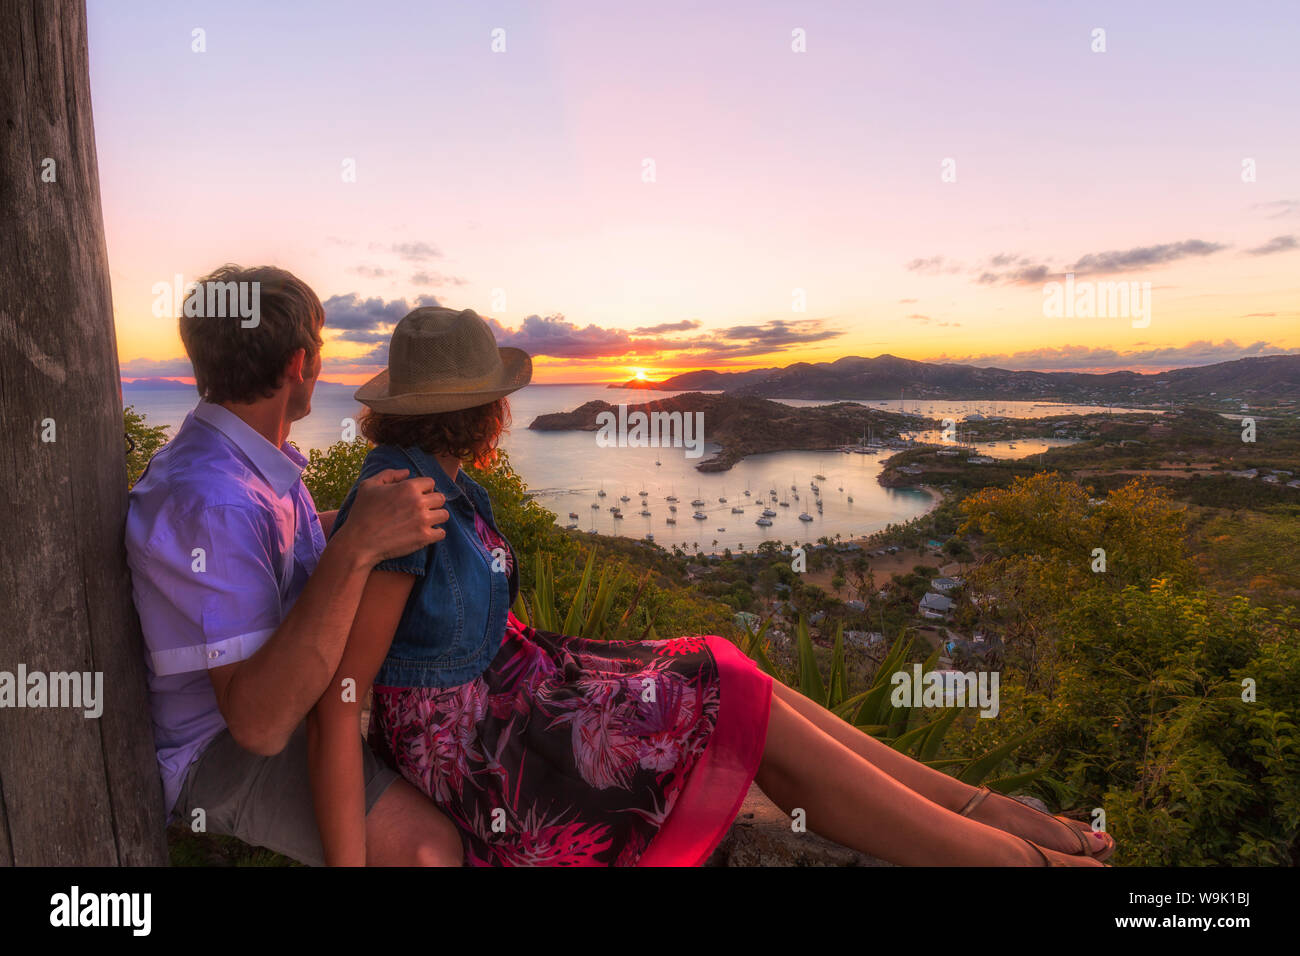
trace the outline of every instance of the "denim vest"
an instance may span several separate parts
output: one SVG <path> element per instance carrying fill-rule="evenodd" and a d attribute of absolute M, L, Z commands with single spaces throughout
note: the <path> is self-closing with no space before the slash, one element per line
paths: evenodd
<path fill-rule="evenodd" d="M 375 685 L 403 687 L 446 688 L 466 683 L 482 674 L 499 649 L 505 632 L 508 613 L 518 591 L 517 563 L 512 547 L 509 562 L 489 554 L 475 530 L 475 510 L 498 535 L 487 491 L 461 471 L 454 483 L 434 457 L 415 447 L 401 448 L 384 444 L 369 451 L 359 476 L 363 480 L 389 468 L 403 469 L 434 480 L 437 491 L 445 495 L 449 520 L 443 525 L 447 537 L 413 554 L 380 562 L 375 569 L 405 572 L 418 577 L 408 599 L 388 653 L 374 681 Z M 355 485 L 337 514 L 335 529 L 342 526 L 352 505 L 357 490 Z"/>

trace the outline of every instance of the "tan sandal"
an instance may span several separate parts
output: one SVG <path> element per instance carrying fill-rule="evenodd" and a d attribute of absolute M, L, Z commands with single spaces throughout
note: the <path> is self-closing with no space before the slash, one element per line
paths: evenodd
<path fill-rule="evenodd" d="M 1045 814 L 1060 822 L 1073 834 L 1079 845 L 1076 851 L 1058 851 L 1080 856 L 1089 856 L 1101 863 L 1107 860 L 1115 851 L 1115 841 L 1103 831 L 1096 831 L 1089 828 L 1089 832 L 1101 833 L 1105 840 L 1105 846 L 1095 853 L 1090 850 L 1089 844 L 1082 831 L 1070 818 L 1058 815 Z M 961 816 L 971 817 L 972 812 L 991 795 L 996 795 L 1009 800 L 1015 799 L 1002 794 L 998 794 L 987 787 L 980 787 L 976 792 L 958 812 Z M 1021 806 L 1039 813 L 1044 813 L 1019 801 L 1013 801 Z"/>
<path fill-rule="evenodd" d="M 1052 867 L 1064 867 L 1068 865 L 1050 858 L 1042 847 L 1025 838 L 1021 837 L 1021 839 L 1035 851 L 1041 859 L 1043 866 Z"/>

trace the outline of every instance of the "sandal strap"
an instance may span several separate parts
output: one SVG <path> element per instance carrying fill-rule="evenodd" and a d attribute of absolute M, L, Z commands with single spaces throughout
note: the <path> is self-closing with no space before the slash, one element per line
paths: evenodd
<path fill-rule="evenodd" d="M 957 811 L 958 815 L 964 816 L 968 816 L 981 804 L 989 797 L 992 792 L 988 787 L 980 787 L 961 809 Z"/>
<path fill-rule="evenodd" d="M 1079 848 L 1078 855 L 1090 856 L 1093 855 L 1087 839 L 1079 828 L 1073 825 L 1073 821 L 1066 817 L 1056 814 L 1053 818 L 1059 821 L 1072 833 L 1079 843 Z"/>
<path fill-rule="evenodd" d="M 1046 867 L 1056 866 L 1060 865 L 1047 856 L 1043 848 L 1036 844 L 1026 838 L 1021 837 L 1021 839 L 1035 851 L 1042 861 L 1042 865 Z"/>

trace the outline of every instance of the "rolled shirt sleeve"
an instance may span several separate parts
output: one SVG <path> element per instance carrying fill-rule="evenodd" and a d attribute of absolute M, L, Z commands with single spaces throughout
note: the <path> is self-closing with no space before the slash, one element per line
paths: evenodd
<path fill-rule="evenodd" d="M 157 677 L 209 669 L 247 659 L 275 632 L 281 621 L 286 558 L 274 516 L 252 506 L 226 504 L 201 508 L 173 519 L 166 535 L 154 541 L 149 557 L 152 581 L 177 626 L 152 630 L 147 637 L 150 666 Z"/>

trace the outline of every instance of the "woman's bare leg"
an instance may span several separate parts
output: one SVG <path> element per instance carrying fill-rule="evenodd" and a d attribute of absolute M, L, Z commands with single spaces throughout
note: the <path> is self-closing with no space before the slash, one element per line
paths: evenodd
<path fill-rule="evenodd" d="M 764 756 L 757 778 L 758 785 L 770 799 L 788 813 L 803 808 L 810 829 L 837 842 L 888 861 L 906 865 L 995 866 L 1041 865 L 1041 858 L 1020 839 L 1001 830 L 958 815 L 919 794 L 820 729 L 777 694 L 773 695 Z M 1056 860 L 1083 865 L 1098 865 L 1090 859 L 1046 851 Z"/>
<path fill-rule="evenodd" d="M 840 718 L 797 691 L 773 679 L 774 699 L 781 699 L 819 729 L 908 788 L 946 809 L 955 812 L 963 808 L 978 789 L 899 752 Z M 1068 853 L 1078 853 L 1078 844 L 1064 830 L 1064 825 L 1038 812 L 1003 801 L 990 800 L 979 808 L 978 814 L 981 821 L 1024 837 L 1045 847 Z"/>

